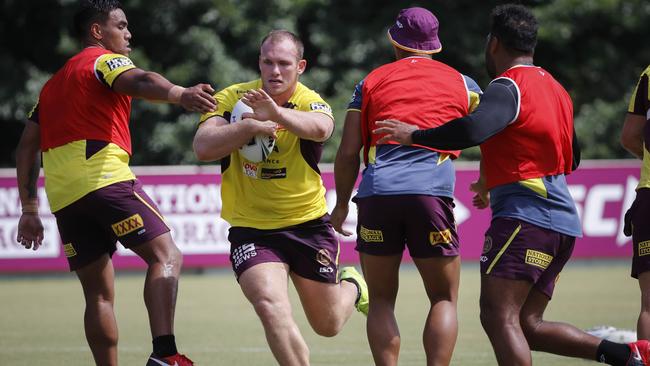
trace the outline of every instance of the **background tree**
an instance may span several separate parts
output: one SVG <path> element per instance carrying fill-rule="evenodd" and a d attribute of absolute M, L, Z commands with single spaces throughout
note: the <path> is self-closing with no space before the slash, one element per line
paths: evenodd
<path fill-rule="evenodd" d="M 336 135 L 327 142 L 323 162 L 332 162 L 338 144 L 345 110 L 354 85 L 374 68 L 393 59 L 392 49 L 386 37 L 386 31 L 400 9 L 411 6 L 426 6 L 439 18 L 443 51 L 436 57 L 475 79 L 484 88 L 489 80 L 483 67 L 483 50 L 488 29 L 489 13 L 497 1 L 441 0 L 435 2 L 347 0 L 193 0 L 123 0 L 133 36 L 131 57 L 138 66 L 160 72 L 176 83 L 187 85 L 199 82 L 210 82 L 216 89 L 258 77 L 257 62 L 260 40 L 271 29 L 284 28 L 297 32 L 305 41 L 308 70 L 302 81 L 315 89 L 333 105 L 337 122 Z M 639 74 L 650 62 L 650 48 L 645 48 L 646 35 L 650 34 L 650 3 L 644 0 L 559 0 L 555 1 L 520 1 L 533 8 L 541 23 L 536 63 L 552 72 L 570 92 L 575 102 L 576 127 L 582 142 L 584 158 L 620 158 L 629 157 L 619 145 L 618 138 L 629 95 Z M 43 84 L 80 46 L 70 37 L 69 26 L 75 2 L 70 0 L 48 0 L 34 1 L 4 0 L 0 14 L 0 69 L 0 123 L 4 130 L 0 138 L 0 167 L 16 166 L 14 153 L 26 113 L 31 109 Z M 131 121 L 135 155 L 132 161 L 136 165 L 197 164 L 190 147 L 199 115 L 186 113 L 178 107 L 135 100 Z M 475 159 L 477 150 L 470 150 L 462 157 Z"/>

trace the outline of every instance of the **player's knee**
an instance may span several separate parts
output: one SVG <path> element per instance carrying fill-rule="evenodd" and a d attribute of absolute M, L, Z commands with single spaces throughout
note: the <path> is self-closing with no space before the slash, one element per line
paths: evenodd
<path fill-rule="evenodd" d="M 287 323 L 287 319 L 290 319 L 292 315 L 290 309 L 288 309 L 286 305 L 266 299 L 262 299 L 252 303 L 255 311 L 265 327 L 268 329 L 278 328 Z"/>
<path fill-rule="evenodd" d="M 183 262 L 183 258 L 182 253 L 177 246 L 172 244 L 163 250 L 156 251 L 153 260 L 150 264 L 159 264 L 163 265 L 166 270 L 171 273 L 177 273 L 179 272 Z"/>
<path fill-rule="evenodd" d="M 542 323 L 543 319 L 536 315 L 526 315 L 521 317 L 520 322 L 522 330 L 527 338 L 530 338 L 535 335 L 539 327 Z"/>
<path fill-rule="evenodd" d="M 333 337 L 340 333 L 343 327 L 343 321 L 338 321 L 334 319 L 320 319 L 315 321 L 309 321 L 315 333 L 321 336 L 326 337 Z"/>
<path fill-rule="evenodd" d="M 502 326 L 506 324 L 508 320 L 508 317 L 506 313 L 502 308 L 491 303 L 484 301 L 480 301 L 480 320 L 483 328 L 487 331 L 496 327 Z"/>

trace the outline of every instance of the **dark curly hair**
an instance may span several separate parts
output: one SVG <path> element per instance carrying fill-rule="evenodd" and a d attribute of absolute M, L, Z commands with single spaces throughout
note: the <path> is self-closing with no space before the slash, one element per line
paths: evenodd
<path fill-rule="evenodd" d="M 491 28 L 490 33 L 497 38 L 509 49 L 525 53 L 531 53 L 534 51 L 537 41 L 538 22 L 532 12 L 526 6 L 515 4 L 504 4 L 496 7 L 491 14 Z"/>
<path fill-rule="evenodd" d="M 73 32 L 77 38 L 82 39 L 86 37 L 90 25 L 95 22 L 105 23 L 106 22 L 111 12 L 116 9 L 123 9 L 119 0 L 81 0 L 78 4 L 73 20 Z"/>

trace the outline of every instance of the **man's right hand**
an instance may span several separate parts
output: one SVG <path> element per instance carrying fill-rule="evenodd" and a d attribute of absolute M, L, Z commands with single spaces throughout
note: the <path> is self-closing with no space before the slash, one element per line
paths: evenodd
<path fill-rule="evenodd" d="M 37 250 L 42 244 L 44 236 L 44 228 L 38 214 L 26 213 L 21 216 L 19 220 L 18 226 L 17 241 L 27 249 Z"/>
<path fill-rule="evenodd" d="M 216 100 L 213 96 L 214 90 L 209 84 L 198 84 L 196 85 L 185 89 L 181 95 L 180 103 L 182 107 L 189 111 L 195 112 L 206 113 L 215 111 L 217 108 L 217 104 Z"/>
<path fill-rule="evenodd" d="M 335 231 L 345 236 L 351 236 L 353 233 L 343 229 L 343 225 L 348 215 L 349 207 L 345 206 L 336 205 L 332 211 L 330 217 L 330 221 Z"/>
<path fill-rule="evenodd" d="M 261 134 L 271 136 L 274 138 L 277 138 L 276 132 L 278 127 L 278 123 L 271 121 L 259 121 L 255 119 L 251 118 L 245 118 L 241 120 L 245 124 L 251 129 L 253 136 L 259 135 Z"/>
<path fill-rule="evenodd" d="M 469 190 L 476 193 L 473 198 L 472 202 L 475 207 L 479 209 L 484 209 L 488 207 L 490 203 L 489 191 L 485 187 L 484 183 L 479 180 L 470 184 Z"/>

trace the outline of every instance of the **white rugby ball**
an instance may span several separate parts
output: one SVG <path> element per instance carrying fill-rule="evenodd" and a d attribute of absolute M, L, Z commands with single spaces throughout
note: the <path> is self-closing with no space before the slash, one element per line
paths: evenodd
<path fill-rule="evenodd" d="M 260 162 L 265 160 L 272 153 L 275 143 L 275 139 L 271 136 L 261 134 L 256 136 L 255 136 L 246 144 L 239 149 L 239 153 L 247 160 L 253 162 Z M 233 110 L 230 117 L 230 123 L 236 123 L 242 120 L 242 114 L 247 113 L 252 113 L 253 109 L 247 105 L 240 99 L 234 106 Z"/>

